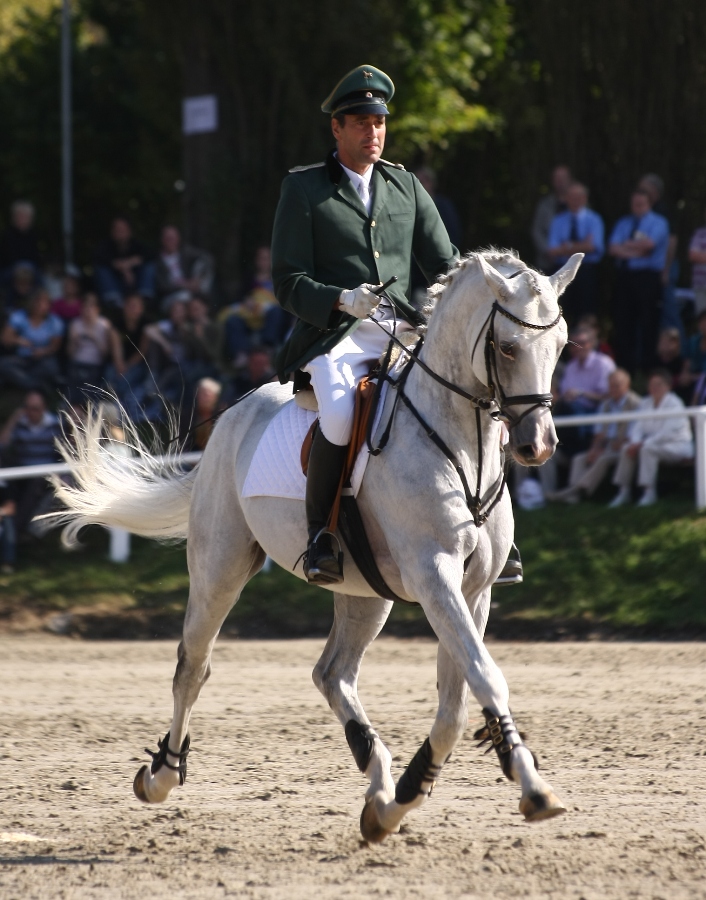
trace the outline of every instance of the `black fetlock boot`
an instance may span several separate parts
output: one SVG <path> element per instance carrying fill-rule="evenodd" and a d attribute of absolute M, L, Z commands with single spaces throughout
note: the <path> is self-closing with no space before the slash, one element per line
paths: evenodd
<path fill-rule="evenodd" d="M 308 545 L 304 560 L 304 572 L 309 582 L 322 585 L 338 584 L 343 581 L 342 553 L 336 537 L 325 530 L 336 495 L 347 452 L 347 447 L 333 444 L 326 439 L 319 426 L 314 436 L 308 466 L 306 492 L 306 511 L 308 527 Z"/>

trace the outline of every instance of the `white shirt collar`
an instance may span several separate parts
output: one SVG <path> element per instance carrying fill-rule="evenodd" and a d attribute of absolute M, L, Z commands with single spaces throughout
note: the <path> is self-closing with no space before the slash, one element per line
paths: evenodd
<path fill-rule="evenodd" d="M 341 163 L 336 152 L 336 157 L 339 163 L 344 170 L 357 192 L 360 194 L 360 185 L 364 184 L 367 188 L 368 196 L 368 201 L 366 205 L 368 213 L 370 213 L 372 204 L 372 196 L 371 181 L 374 169 L 374 165 L 370 165 L 363 175 L 358 174 Z"/>

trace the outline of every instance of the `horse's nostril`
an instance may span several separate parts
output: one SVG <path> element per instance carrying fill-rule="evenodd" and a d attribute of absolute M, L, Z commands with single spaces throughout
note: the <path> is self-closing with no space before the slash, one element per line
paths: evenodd
<path fill-rule="evenodd" d="M 517 453 L 524 458 L 529 459 L 534 458 L 536 454 L 535 449 L 533 444 L 525 444 L 517 447 Z"/>

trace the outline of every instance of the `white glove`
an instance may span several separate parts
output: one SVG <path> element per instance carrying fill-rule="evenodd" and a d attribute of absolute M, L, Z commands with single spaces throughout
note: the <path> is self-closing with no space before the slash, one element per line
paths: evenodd
<path fill-rule="evenodd" d="M 341 310 L 357 318 L 362 319 L 366 317 L 376 309 L 380 302 L 381 297 L 371 292 L 380 286 L 369 284 L 363 284 L 352 290 L 343 290 L 339 298 Z"/>

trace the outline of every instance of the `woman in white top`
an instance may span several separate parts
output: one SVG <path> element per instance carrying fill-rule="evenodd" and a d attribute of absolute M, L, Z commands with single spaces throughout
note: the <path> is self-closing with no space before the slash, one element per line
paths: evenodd
<path fill-rule="evenodd" d="M 98 386 L 101 382 L 106 364 L 111 358 L 115 363 L 118 346 L 118 338 L 110 322 L 101 315 L 97 295 L 88 292 L 82 299 L 80 315 L 70 323 L 68 334 L 67 347 L 69 386 L 71 400 L 76 399 L 79 392 L 88 385 Z"/>
<path fill-rule="evenodd" d="M 620 459 L 613 478 L 613 483 L 620 488 L 609 508 L 621 506 L 630 501 L 632 483 L 637 466 L 638 471 L 637 484 L 644 489 L 637 506 L 648 506 L 657 501 L 656 486 L 659 463 L 663 461 L 674 463 L 694 458 L 694 445 L 689 419 L 685 414 L 666 418 L 645 418 L 632 423 L 627 444 L 622 449 Z M 684 409 L 684 402 L 670 390 L 672 378 L 667 370 L 657 370 L 651 374 L 648 384 L 649 395 L 641 401 L 638 411 L 663 411 Z"/>

